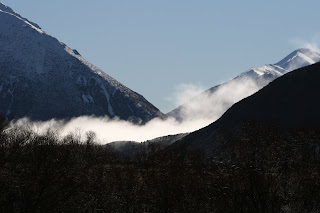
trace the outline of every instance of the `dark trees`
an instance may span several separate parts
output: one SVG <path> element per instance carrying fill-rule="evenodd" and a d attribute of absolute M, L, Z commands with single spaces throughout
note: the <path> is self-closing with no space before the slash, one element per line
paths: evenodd
<path fill-rule="evenodd" d="M 96 144 L 94 133 L 88 133 L 86 139 L 82 141 L 78 135 L 72 134 L 62 138 L 55 132 L 49 131 L 41 136 L 27 129 L 7 129 L 5 123 L 1 126 L 0 145 L 0 212 L 315 212 L 320 209 L 319 201 L 320 197 L 320 132 L 316 130 L 303 130 L 285 131 L 273 125 L 250 123 L 245 124 L 236 131 L 222 135 L 217 143 L 221 143 L 220 156 L 206 157 L 202 151 L 190 151 L 175 147 L 164 148 L 154 144 L 148 146 L 132 158 L 123 158 L 109 147 Z"/>

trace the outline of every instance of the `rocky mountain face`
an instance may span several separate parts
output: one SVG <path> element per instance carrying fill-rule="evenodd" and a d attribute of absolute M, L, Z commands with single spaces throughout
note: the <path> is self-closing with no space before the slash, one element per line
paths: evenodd
<path fill-rule="evenodd" d="M 175 118 L 180 121 L 187 119 L 197 119 L 201 118 L 212 119 L 213 122 L 220 117 L 227 109 L 240 100 L 253 94 L 268 84 L 275 79 L 291 71 L 320 61 L 320 54 L 309 49 L 304 48 L 296 50 L 277 63 L 264 65 L 260 67 L 255 67 L 247 71 L 242 73 L 238 76 L 230 81 L 213 87 L 211 88 L 170 112 L 167 115 Z"/>
<path fill-rule="evenodd" d="M 0 2 L 0 115 L 10 119 L 16 119 L 24 117 L 28 117 L 33 120 L 64 119 L 85 115 L 92 116 L 101 116 L 118 117 L 121 119 L 137 122 L 145 122 L 155 117 L 165 117 L 156 107 L 151 104 L 142 96 L 123 85 L 87 61 L 75 50 L 70 48 L 55 38 L 47 34 L 36 24 L 29 21 L 13 11 L 13 10 Z"/>
<path fill-rule="evenodd" d="M 220 118 L 215 122 L 206 127 L 188 135 L 176 144 L 189 147 L 191 149 L 200 149 L 211 154 L 219 152 L 219 148 L 217 142 L 220 136 L 226 132 L 234 132 L 245 122 L 249 122 L 268 123 L 287 130 L 301 128 L 320 128 L 320 99 L 318 98 L 320 89 L 319 78 L 320 80 L 320 62 L 285 74 L 272 82 L 253 95 L 246 98 L 235 104 Z"/>

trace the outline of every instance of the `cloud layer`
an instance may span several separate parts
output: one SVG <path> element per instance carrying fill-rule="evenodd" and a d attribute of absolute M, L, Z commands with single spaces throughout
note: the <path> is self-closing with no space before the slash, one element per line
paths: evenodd
<path fill-rule="evenodd" d="M 115 141 L 134 141 L 141 142 L 163 136 L 191 132 L 195 131 L 210 124 L 220 117 L 230 106 L 260 89 L 254 81 L 247 79 L 245 80 L 228 82 L 225 86 L 222 86 L 213 93 L 203 93 L 199 97 L 199 93 L 205 90 L 200 85 L 186 84 L 179 85 L 174 93 L 172 100 L 177 104 L 181 104 L 195 96 L 191 101 L 182 108 L 181 114 L 183 117 L 183 121 L 178 121 L 174 118 L 170 118 L 163 120 L 156 118 L 143 125 L 138 125 L 115 118 L 111 119 L 107 117 L 97 117 L 83 116 L 66 121 L 62 120 L 52 120 L 44 122 L 33 122 L 25 118 L 12 122 L 11 126 L 27 126 L 39 134 L 43 134 L 50 129 L 59 132 L 62 137 L 73 132 L 80 133 L 84 139 L 86 132 L 93 131 L 96 135 L 99 142 L 103 144 Z"/>
<path fill-rule="evenodd" d="M 50 129 L 59 132 L 62 137 L 73 132 L 81 133 L 82 137 L 85 138 L 85 133 L 92 130 L 96 135 L 99 142 L 103 144 L 115 141 L 134 141 L 141 142 L 158 137 L 163 136 L 194 131 L 211 123 L 210 120 L 201 119 L 181 123 L 173 119 L 162 120 L 157 118 L 154 119 L 144 125 L 136 125 L 129 122 L 117 119 L 111 119 L 107 117 L 96 117 L 80 116 L 82 117 L 75 118 L 67 122 L 62 120 L 52 120 L 44 122 L 33 122 L 25 118 L 14 122 L 11 126 L 19 126 L 23 127 L 27 126 L 39 134 L 44 134 Z"/>

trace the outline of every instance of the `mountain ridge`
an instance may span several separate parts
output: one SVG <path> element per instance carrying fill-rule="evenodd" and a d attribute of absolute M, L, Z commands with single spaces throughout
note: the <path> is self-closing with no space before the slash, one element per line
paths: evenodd
<path fill-rule="evenodd" d="M 185 146 L 191 149 L 200 149 L 212 155 L 219 155 L 219 149 L 217 141 L 223 132 L 234 132 L 244 122 L 255 122 L 270 123 L 285 129 L 308 128 L 320 128 L 320 115 L 319 110 L 320 106 L 320 102 L 317 96 L 320 90 L 320 86 L 317 79 L 320 78 L 320 62 L 307 66 L 286 74 L 278 78 L 254 94 L 246 98 L 235 104 L 222 115 L 218 120 L 203 128 L 188 135 L 184 138 L 172 145 L 177 146 Z"/>
<path fill-rule="evenodd" d="M 194 97 L 189 101 L 181 105 L 168 113 L 166 114 L 170 117 L 173 117 L 180 121 L 188 119 L 209 118 L 213 121 L 217 119 L 229 108 L 234 104 L 242 99 L 251 95 L 259 90 L 277 78 L 295 69 L 312 64 L 320 61 L 320 54 L 309 49 L 301 48 L 294 51 L 278 62 L 274 64 L 266 64 L 260 67 L 254 67 L 240 74 L 228 82 L 223 83 L 210 88 L 197 96 Z M 211 109 L 203 109 L 202 105 L 203 105 Z M 234 97 L 230 98 L 234 92 Z"/>
<path fill-rule="evenodd" d="M 84 59 L 76 50 L 72 49 L 57 39 L 47 34 L 37 25 L 24 18 L 2 3 L 0 3 L 0 44 L 3 48 L 0 52 L 0 68 L 1 72 L 0 87 L 0 115 L 7 117 L 9 119 L 16 119 L 24 117 L 28 117 L 33 120 L 67 119 L 84 115 L 118 117 L 121 119 L 132 121 L 136 123 L 148 121 L 156 117 L 164 118 L 165 116 L 154 106 L 150 103 L 141 95 L 131 90 L 95 66 Z"/>

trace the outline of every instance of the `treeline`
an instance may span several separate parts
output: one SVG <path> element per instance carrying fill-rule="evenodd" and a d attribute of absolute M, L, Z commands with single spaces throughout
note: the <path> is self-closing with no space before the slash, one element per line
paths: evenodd
<path fill-rule="evenodd" d="M 130 159 L 122 157 L 119 153 L 107 146 L 97 145 L 93 133 L 88 133 L 84 141 L 75 133 L 62 138 L 51 130 L 42 136 L 24 128 L 7 129 L 5 125 L 1 125 L 0 144 L 0 212 L 139 212 L 318 212 L 320 208 L 320 131 L 308 130 L 283 131 L 271 125 L 256 124 L 245 124 L 236 132 L 223 134 L 217 142 L 220 146 L 220 156 L 207 157 L 202 151 L 188 151 L 182 148 L 166 148 L 153 144 Z"/>

